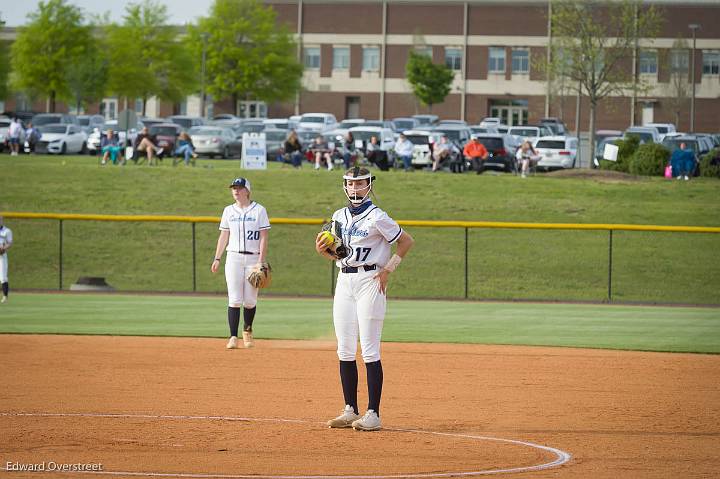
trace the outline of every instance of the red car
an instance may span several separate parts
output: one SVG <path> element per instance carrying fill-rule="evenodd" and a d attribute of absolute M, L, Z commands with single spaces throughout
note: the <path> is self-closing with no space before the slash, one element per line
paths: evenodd
<path fill-rule="evenodd" d="M 158 123 L 149 127 L 149 135 L 156 137 L 156 145 L 164 149 L 162 156 L 172 156 L 173 150 L 174 152 L 177 138 L 182 130 L 180 125 L 173 123 Z"/>

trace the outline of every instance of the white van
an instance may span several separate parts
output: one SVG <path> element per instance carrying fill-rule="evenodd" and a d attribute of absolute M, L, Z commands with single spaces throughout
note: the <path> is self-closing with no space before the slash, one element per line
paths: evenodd
<path fill-rule="evenodd" d="M 322 132 L 328 130 L 337 128 L 337 121 L 334 115 L 327 113 L 306 113 L 301 116 L 298 129 Z"/>

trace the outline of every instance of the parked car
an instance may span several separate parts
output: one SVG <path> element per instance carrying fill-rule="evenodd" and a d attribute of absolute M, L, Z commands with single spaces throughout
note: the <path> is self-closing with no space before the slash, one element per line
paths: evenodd
<path fill-rule="evenodd" d="M 154 118 L 142 117 L 138 119 L 140 124 L 141 122 L 142 126 L 145 126 L 149 128 L 151 127 L 151 126 L 167 122 L 166 120 L 158 118 Z"/>
<path fill-rule="evenodd" d="M 365 119 L 346 119 L 339 123 L 332 131 L 336 136 L 339 135 L 344 136 L 347 134 L 348 130 L 354 127 L 362 125 L 365 123 Z"/>
<path fill-rule="evenodd" d="M 567 135 L 567 128 L 564 123 L 560 119 L 553 117 L 549 117 L 547 118 L 541 118 L 539 123 L 548 127 L 552 130 L 554 135 Z"/>
<path fill-rule="evenodd" d="M 101 115 L 78 115 L 77 118 L 78 123 L 89 136 L 95 128 L 102 126 L 105 121 L 104 117 Z"/>
<path fill-rule="evenodd" d="M 443 133 L 432 130 L 415 129 L 413 130 L 407 130 L 402 133 L 414 146 L 412 162 L 413 167 L 418 168 L 432 167 L 433 162 L 432 153 L 434 144 L 439 143 Z M 458 152 L 457 147 L 453 143 L 452 147 L 457 155 Z"/>
<path fill-rule="evenodd" d="M 1 152 L 8 148 L 7 140 L 9 135 L 9 130 L 10 124 L 12 120 L 9 118 L 0 118 L 0 152 Z"/>
<path fill-rule="evenodd" d="M 611 137 L 623 137 L 623 132 L 619 130 L 596 130 L 595 135 L 595 141 L 596 149 L 599 144 L 604 138 Z"/>
<path fill-rule="evenodd" d="M 265 129 L 265 125 L 262 120 L 258 119 L 248 119 L 233 127 L 236 135 L 242 137 L 242 133 L 262 133 Z"/>
<path fill-rule="evenodd" d="M 661 140 L 662 141 L 666 135 L 674 133 L 677 131 L 675 125 L 670 123 L 647 123 L 642 126 L 649 127 L 653 127 L 657 129 L 660 134 Z"/>
<path fill-rule="evenodd" d="M 495 133 L 476 133 L 475 135 L 479 142 L 485 146 L 489 154 L 488 159 L 483 164 L 484 168 L 504 171 L 509 172 L 513 172 L 517 171 L 517 162 L 515 156 L 515 148 L 511 138 L 507 135 Z"/>
<path fill-rule="evenodd" d="M 575 168 L 578 145 L 578 138 L 570 136 L 550 136 L 538 138 L 534 143 L 533 146 L 537 153 L 541 157 L 537 164 L 537 168 L 546 170 L 555 169 L 562 169 Z"/>
<path fill-rule="evenodd" d="M 216 126 L 196 126 L 191 128 L 188 132 L 194 145 L 196 154 L 214 158 L 218 155 L 224 159 L 235 157 L 239 157 L 241 154 L 242 142 L 231 128 L 224 128 Z"/>
<path fill-rule="evenodd" d="M 367 126 L 364 124 L 351 128 L 349 131 L 353 136 L 356 148 L 360 149 L 365 155 L 367 144 L 369 143 L 372 136 L 376 136 L 381 149 L 390 153 L 393 149 L 395 144 L 394 134 L 392 129 L 385 127 L 385 128 L 377 126 Z"/>
<path fill-rule="evenodd" d="M 501 119 L 498 117 L 486 117 L 480 122 L 480 126 L 492 126 L 501 124 Z"/>
<path fill-rule="evenodd" d="M 164 149 L 163 156 L 167 155 L 171 155 L 175 148 L 177 138 L 182 131 L 182 127 L 176 123 L 158 123 L 149 127 L 149 134 L 156 137 L 156 145 Z"/>
<path fill-rule="evenodd" d="M 241 118 L 235 115 L 231 114 L 218 114 L 213 117 L 212 120 L 230 120 L 237 121 L 241 120 Z"/>
<path fill-rule="evenodd" d="M 394 132 L 400 132 L 408 130 L 412 130 L 416 129 L 420 125 L 419 121 L 415 118 L 409 117 L 399 117 L 392 120 L 394 127 Z"/>
<path fill-rule="evenodd" d="M 433 131 L 438 132 L 447 136 L 449 141 L 462 151 L 465 145 L 470 139 L 472 132 L 467 126 L 457 125 L 440 125 L 433 128 Z"/>
<path fill-rule="evenodd" d="M 443 120 L 439 120 L 438 125 L 457 125 L 468 126 L 466 121 L 464 120 L 460 120 L 447 119 Z"/>
<path fill-rule="evenodd" d="M 174 115 L 167 118 L 168 121 L 179 125 L 182 127 L 183 131 L 187 131 L 196 126 L 201 126 L 205 124 L 205 120 L 203 118 L 183 115 Z"/>
<path fill-rule="evenodd" d="M 327 113 L 306 113 L 301 116 L 298 127 L 299 129 L 308 130 L 312 130 L 318 132 L 322 132 L 331 129 L 336 129 L 338 123 L 334 115 Z"/>
<path fill-rule="evenodd" d="M 661 137 L 659 131 L 654 127 L 641 127 L 635 126 L 626 129 L 623 136 L 627 138 L 631 136 L 636 136 L 640 139 L 640 144 L 653 143 L 661 143 Z"/>
<path fill-rule="evenodd" d="M 289 130 L 280 129 L 266 128 L 265 132 L 267 157 L 268 161 L 274 161 L 278 155 L 282 153 L 284 148 L 284 143 L 289 133 Z"/>
<path fill-rule="evenodd" d="M 61 124 L 46 124 L 40 127 L 41 137 L 37 143 L 35 149 L 36 153 L 64 154 L 69 153 L 86 153 L 86 146 L 87 136 L 83 130 L 78 125 L 72 124 Z"/>
<path fill-rule="evenodd" d="M 290 121 L 286 118 L 275 118 L 273 119 L 267 119 L 263 120 L 263 124 L 266 130 L 269 129 L 284 130 L 288 130 L 292 129 L 290 125 L 291 125 Z"/>
<path fill-rule="evenodd" d="M 364 126 L 373 126 L 383 128 L 387 128 L 393 131 L 394 131 L 394 124 L 389 120 L 367 120 L 361 125 Z"/>
<path fill-rule="evenodd" d="M 436 115 L 430 114 L 419 114 L 417 115 L 412 115 L 412 117 L 419 121 L 419 127 L 424 127 L 433 126 L 437 124 L 440 118 Z"/>
<path fill-rule="evenodd" d="M 477 134 L 494 133 L 498 133 L 498 131 L 496 127 L 490 125 L 486 126 L 474 125 L 472 125 L 468 128 L 470 128 L 472 133 Z"/>
<path fill-rule="evenodd" d="M 694 152 L 698 161 L 699 157 L 707 153 L 711 149 L 706 140 L 696 135 L 681 135 L 663 139 L 662 145 L 672 152 L 680 147 L 680 143 L 685 143 L 687 148 Z"/>
<path fill-rule="evenodd" d="M 38 127 L 45 125 L 54 124 L 78 124 L 77 117 L 73 115 L 61 113 L 41 113 L 33 116 L 32 121 L 33 126 Z"/>
<path fill-rule="evenodd" d="M 507 125 L 500 123 L 492 125 L 491 126 L 496 129 L 498 133 L 504 134 L 508 134 L 510 127 Z"/>
<path fill-rule="evenodd" d="M 591 164 L 591 168 L 598 168 L 602 159 L 604 155 L 605 145 L 610 144 L 617 145 L 619 141 L 623 140 L 623 136 L 609 136 L 603 138 L 597 145 L 595 152 L 595 160 Z"/>
<path fill-rule="evenodd" d="M 533 142 L 539 138 L 545 136 L 552 136 L 553 132 L 546 127 L 527 125 L 522 126 L 513 126 L 509 128 L 507 134 L 511 136 L 513 145 L 517 148 L 525 139 Z"/>

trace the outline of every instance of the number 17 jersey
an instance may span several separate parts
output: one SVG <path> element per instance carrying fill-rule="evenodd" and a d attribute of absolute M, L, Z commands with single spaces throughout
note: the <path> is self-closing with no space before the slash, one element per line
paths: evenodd
<path fill-rule="evenodd" d="M 376 265 L 381 268 L 389 261 L 391 254 L 391 246 L 401 236 L 402 228 L 385 212 L 372 203 L 364 212 L 353 217 L 347 207 L 337 210 L 331 218 L 341 224 L 343 244 L 350 248 L 351 254 L 346 258 L 335 263 L 339 267 L 356 267 L 366 265 Z"/>

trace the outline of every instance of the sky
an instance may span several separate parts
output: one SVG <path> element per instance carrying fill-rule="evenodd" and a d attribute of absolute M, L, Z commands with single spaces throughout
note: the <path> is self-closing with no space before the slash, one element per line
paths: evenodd
<path fill-rule="evenodd" d="M 169 24 L 181 25 L 192 22 L 199 16 L 206 16 L 213 0 L 156 0 L 166 5 L 170 14 Z M 67 0 L 67 3 L 80 7 L 85 13 L 98 14 L 110 13 L 110 20 L 120 22 L 125 12 L 126 5 L 130 3 L 141 3 L 140 0 L 133 2 L 126 0 Z M 27 21 L 27 14 L 37 9 L 40 0 L 0 0 L 0 18 L 6 22 L 6 26 L 17 26 L 24 25 Z"/>

